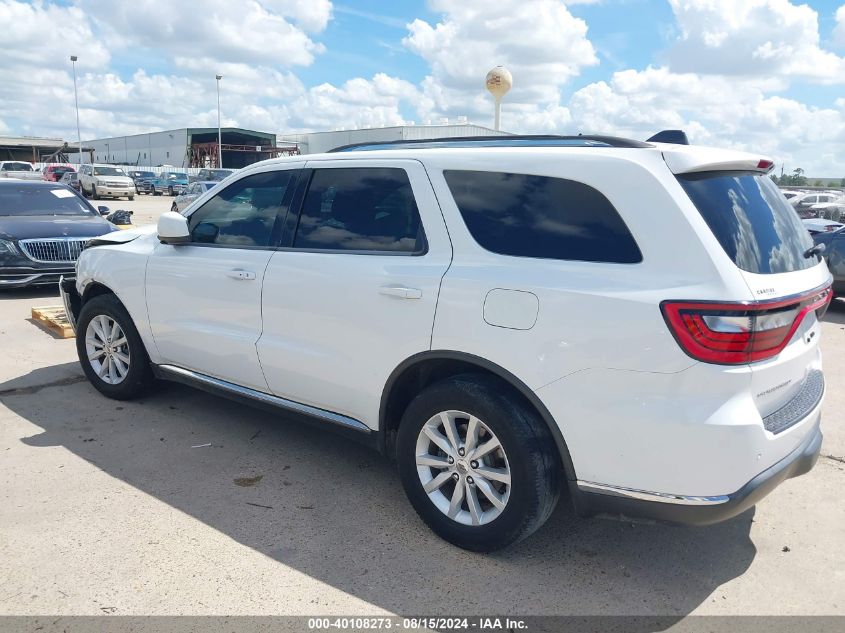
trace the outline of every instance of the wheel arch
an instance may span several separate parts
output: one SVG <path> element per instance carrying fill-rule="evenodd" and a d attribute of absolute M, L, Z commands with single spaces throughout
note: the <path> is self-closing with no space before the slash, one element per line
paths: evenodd
<path fill-rule="evenodd" d="M 418 353 L 408 358 L 393 370 L 386 383 L 381 398 L 379 412 L 378 449 L 392 459 L 394 458 L 396 434 L 401 417 L 413 397 L 423 388 L 442 379 L 465 373 L 481 373 L 493 376 L 503 381 L 535 411 L 543 420 L 554 440 L 566 478 L 570 481 L 576 481 L 575 471 L 567 445 L 560 429 L 551 414 L 536 394 L 516 376 L 502 367 L 484 358 L 463 352 L 444 350 L 435 350 Z"/>

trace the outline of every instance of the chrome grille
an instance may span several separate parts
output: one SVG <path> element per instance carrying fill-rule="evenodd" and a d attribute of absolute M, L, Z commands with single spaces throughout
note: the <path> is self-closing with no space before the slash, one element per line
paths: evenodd
<path fill-rule="evenodd" d="M 91 238 L 51 238 L 47 239 L 26 239 L 18 241 L 24 254 L 33 261 L 46 263 L 59 262 L 73 263 L 79 256 L 85 245 Z"/>

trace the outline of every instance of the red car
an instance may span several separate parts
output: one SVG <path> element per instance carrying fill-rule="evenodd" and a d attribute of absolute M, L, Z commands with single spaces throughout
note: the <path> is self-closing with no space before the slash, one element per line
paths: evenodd
<path fill-rule="evenodd" d="M 72 166 L 63 164 L 47 164 L 42 169 L 42 175 L 44 180 L 52 182 L 57 182 L 61 180 L 62 177 L 65 173 L 77 171 Z"/>

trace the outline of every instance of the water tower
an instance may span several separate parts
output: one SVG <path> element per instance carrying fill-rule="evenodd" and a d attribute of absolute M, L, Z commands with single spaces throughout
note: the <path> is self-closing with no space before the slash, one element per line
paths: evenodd
<path fill-rule="evenodd" d="M 495 118 L 494 129 L 499 132 L 500 126 L 500 119 L 501 99 L 508 93 L 512 86 L 512 75 L 505 67 L 500 65 L 489 71 L 486 76 L 486 88 L 493 96 L 495 100 Z"/>

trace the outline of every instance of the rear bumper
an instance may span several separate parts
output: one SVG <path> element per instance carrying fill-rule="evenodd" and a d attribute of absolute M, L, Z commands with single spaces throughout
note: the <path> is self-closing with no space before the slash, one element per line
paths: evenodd
<path fill-rule="evenodd" d="M 605 486 L 578 481 L 574 496 L 576 510 L 583 516 L 601 516 L 626 520 L 635 520 L 685 525 L 706 525 L 720 522 L 740 514 L 754 505 L 785 480 L 805 474 L 813 468 L 819 456 L 823 437 L 817 422 L 814 428 L 794 451 L 756 476 L 733 494 L 714 497 L 671 497 L 650 492 Z"/>

